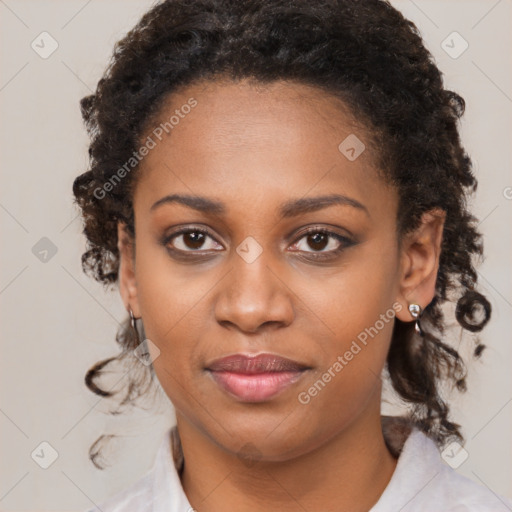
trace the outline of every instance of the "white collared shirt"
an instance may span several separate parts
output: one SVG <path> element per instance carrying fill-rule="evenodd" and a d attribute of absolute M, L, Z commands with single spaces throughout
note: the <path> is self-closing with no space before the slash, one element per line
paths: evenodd
<path fill-rule="evenodd" d="M 378 501 L 368 512 L 512 512 L 512 500 L 496 494 L 486 487 L 461 475 L 444 462 L 434 441 L 418 429 L 413 429 L 403 445 L 396 468 L 389 483 Z M 194 512 L 185 494 L 172 455 L 171 428 L 164 436 L 158 449 L 153 467 L 143 476 L 131 486 L 121 491 L 87 512 Z"/>

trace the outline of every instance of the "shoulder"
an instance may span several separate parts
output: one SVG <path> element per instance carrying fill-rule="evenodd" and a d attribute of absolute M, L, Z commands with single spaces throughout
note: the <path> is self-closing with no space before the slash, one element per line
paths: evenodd
<path fill-rule="evenodd" d="M 432 482 L 432 488 L 430 493 L 441 505 L 445 503 L 446 510 L 453 512 L 506 512 L 512 510 L 512 501 L 506 497 L 498 495 L 488 487 L 458 473 L 447 465 L 442 466 Z"/>
<path fill-rule="evenodd" d="M 145 512 L 150 512 L 152 504 L 152 493 L 153 477 L 152 472 L 148 472 L 142 477 L 130 486 L 120 491 L 97 505 L 93 508 L 88 509 L 83 512 L 126 512 L 130 511 Z"/>
<path fill-rule="evenodd" d="M 174 427 L 164 433 L 157 451 L 152 468 L 130 486 L 84 512 L 147 512 L 160 511 L 173 512 L 193 510 L 188 501 L 181 484 L 178 469 L 180 461 L 175 457 L 176 427 Z"/>
<path fill-rule="evenodd" d="M 443 460 L 435 442 L 422 432 L 414 428 L 403 442 L 403 447 L 400 452 L 396 469 L 388 485 L 376 505 L 372 508 L 370 512 L 395 512 L 399 510 L 403 512 L 429 512 L 436 510 L 447 512 L 506 512 L 512 510 L 512 501 L 495 493 L 488 487 L 458 473 Z"/>

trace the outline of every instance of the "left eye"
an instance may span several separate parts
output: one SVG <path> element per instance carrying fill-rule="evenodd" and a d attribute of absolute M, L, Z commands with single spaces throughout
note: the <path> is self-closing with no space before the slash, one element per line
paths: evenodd
<path fill-rule="evenodd" d="M 299 251 L 316 253 L 319 252 L 335 252 L 342 246 L 344 241 L 349 242 L 343 237 L 332 232 L 316 230 L 318 231 L 312 231 L 307 233 L 298 240 L 292 247 Z M 313 249 L 314 250 L 307 250 L 307 246 Z"/>

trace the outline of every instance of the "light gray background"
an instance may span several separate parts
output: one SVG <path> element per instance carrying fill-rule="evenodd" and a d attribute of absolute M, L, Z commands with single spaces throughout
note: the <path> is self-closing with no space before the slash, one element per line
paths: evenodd
<path fill-rule="evenodd" d="M 85 390 L 83 375 L 94 362 L 118 352 L 113 336 L 125 313 L 117 291 L 106 293 L 101 286 L 81 273 L 80 257 L 85 245 L 77 210 L 73 209 L 71 189 L 74 177 L 86 169 L 88 140 L 79 114 L 78 99 L 93 91 L 116 42 L 152 3 L 144 0 L 34 1 L 0 0 L 1 67 L 0 72 L 1 158 L 0 220 L 2 241 L 0 283 L 1 332 L 0 395 L 0 511 L 83 510 L 137 480 L 151 465 L 161 436 L 174 420 L 168 398 L 157 411 L 139 412 L 115 418 L 105 414 L 110 404 Z M 474 209 L 485 237 L 486 258 L 479 270 L 481 286 L 493 305 L 493 319 L 482 337 L 489 346 L 481 362 L 470 364 L 469 393 L 455 398 L 454 419 L 463 426 L 469 458 L 457 471 L 499 493 L 512 497 L 512 454 L 511 317 L 512 310 L 511 261 L 511 117 L 512 103 L 510 62 L 512 1 L 396 0 L 392 3 L 417 24 L 445 76 L 446 84 L 467 99 L 467 110 L 462 123 L 462 139 L 473 161 L 479 184 Z M 114 454 L 113 466 L 101 473 L 86 458 L 89 445 L 102 433 L 124 434 Z M 48 59 L 42 59 L 30 46 L 43 30 L 49 32 L 60 46 Z M 44 471 L 30 457 L 43 440 L 49 442 L 59 454 L 57 460 Z M 440 44 L 455 30 L 469 43 L 469 47 L 457 60 L 446 54 Z M 43 263 L 31 250 L 45 236 L 58 248 L 56 254 Z M 384 413 L 393 411 L 393 405 L 386 405 Z"/>

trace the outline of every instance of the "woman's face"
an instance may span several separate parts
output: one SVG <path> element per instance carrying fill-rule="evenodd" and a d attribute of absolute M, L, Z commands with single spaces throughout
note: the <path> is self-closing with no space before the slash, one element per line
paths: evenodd
<path fill-rule="evenodd" d="M 190 86 L 167 103 L 154 127 L 150 127 L 143 141 L 151 149 L 141 162 L 134 200 L 136 243 L 134 270 L 126 256 L 122 261 L 122 290 L 137 318 L 141 315 L 147 337 L 160 352 L 150 347 L 158 380 L 176 408 L 178 420 L 234 454 L 251 446 L 266 460 L 284 460 L 315 448 L 364 416 L 380 414 L 380 376 L 389 347 L 397 307 L 401 268 L 396 235 L 397 193 L 380 179 L 372 163 L 369 142 L 362 127 L 350 120 L 338 101 L 311 87 L 283 82 L 256 86 L 247 83 L 210 83 Z"/>

